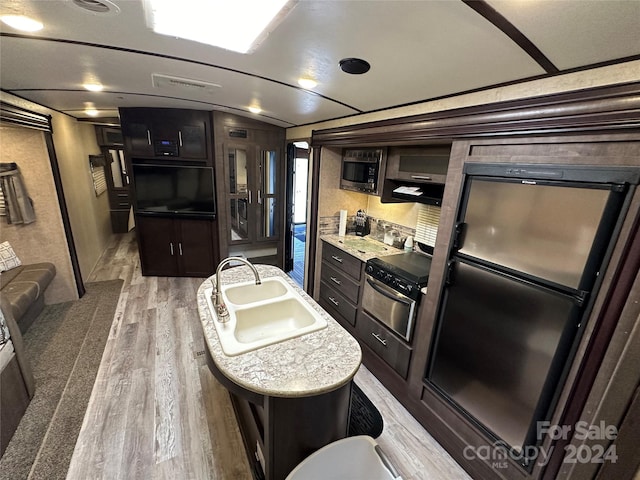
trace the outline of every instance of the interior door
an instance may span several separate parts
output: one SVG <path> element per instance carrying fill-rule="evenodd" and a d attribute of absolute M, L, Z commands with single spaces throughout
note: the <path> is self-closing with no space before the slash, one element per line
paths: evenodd
<path fill-rule="evenodd" d="M 284 264 L 286 273 L 294 269 L 294 261 L 293 257 L 294 253 L 293 245 L 294 211 L 294 182 L 296 155 L 296 146 L 292 143 L 287 144 L 286 167 L 286 185 L 285 189 L 286 203 L 286 210 L 284 236 L 284 253 L 285 259 Z"/>

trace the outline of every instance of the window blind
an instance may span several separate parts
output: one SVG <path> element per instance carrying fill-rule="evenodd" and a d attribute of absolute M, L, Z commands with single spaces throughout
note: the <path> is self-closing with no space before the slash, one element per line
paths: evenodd
<path fill-rule="evenodd" d="M 107 184 L 104 167 L 105 161 L 103 156 L 89 156 L 92 178 L 95 192 L 97 197 L 103 193 L 107 190 Z"/>
<path fill-rule="evenodd" d="M 415 241 L 434 247 L 438 229 L 441 212 L 441 208 L 433 205 L 420 205 L 416 227 Z"/>

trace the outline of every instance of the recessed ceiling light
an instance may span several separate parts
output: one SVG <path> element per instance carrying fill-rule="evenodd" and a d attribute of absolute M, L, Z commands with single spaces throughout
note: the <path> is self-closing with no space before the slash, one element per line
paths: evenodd
<path fill-rule="evenodd" d="M 306 89 L 312 89 L 317 86 L 317 82 L 315 80 L 308 78 L 299 78 L 298 80 L 298 84 L 302 87 Z"/>
<path fill-rule="evenodd" d="M 94 108 L 89 108 L 84 111 L 87 115 L 88 115 L 92 117 L 97 117 L 99 113 L 99 111 Z"/>
<path fill-rule="evenodd" d="M 297 0 L 264 0 L 253 2 L 212 1 L 206 2 L 192 0 L 188 1 L 145 0 L 144 4 L 147 17 L 147 24 L 157 33 L 181 38 L 211 45 L 241 53 L 246 53 L 255 48 L 293 8 Z"/>
<path fill-rule="evenodd" d="M 99 83 L 86 83 L 82 85 L 86 90 L 94 92 L 99 92 L 103 90 L 103 85 Z"/>
<path fill-rule="evenodd" d="M 369 71 L 370 65 L 367 61 L 357 58 L 347 58 L 340 60 L 339 65 L 342 70 L 346 73 L 353 74 L 363 74 Z"/>
<path fill-rule="evenodd" d="M 18 30 L 30 32 L 40 31 L 43 27 L 43 23 L 28 17 L 20 15 L 4 15 L 0 18 L 2 22 Z"/>
<path fill-rule="evenodd" d="M 248 109 L 251 113 L 258 114 L 262 111 L 260 107 L 256 106 L 249 106 Z"/>

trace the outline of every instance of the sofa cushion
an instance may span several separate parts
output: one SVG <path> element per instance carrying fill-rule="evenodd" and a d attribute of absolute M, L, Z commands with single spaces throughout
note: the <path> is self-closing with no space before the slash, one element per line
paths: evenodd
<path fill-rule="evenodd" d="M 20 319 L 28 309 L 44 292 L 46 288 L 55 276 L 56 271 L 54 264 L 48 263 L 43 263 L 24 265 L 15 269 L 5 272 L 0 276 L 1 290 L 2 294 L 9 301 L 14 318 Z"/>

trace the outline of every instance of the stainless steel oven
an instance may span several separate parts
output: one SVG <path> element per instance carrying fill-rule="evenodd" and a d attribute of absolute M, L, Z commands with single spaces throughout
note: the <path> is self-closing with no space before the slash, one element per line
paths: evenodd
<path fill-rule="evenodd" d="M 431 261 L 430 257 L 417 253 L 409 252 L 368 260 L 366 267 L 366 276 L 362 301 L 362 308 L 376 320 L 388 327 L 407 342 L 411 341 L 416 314 L 420 299 L 422 295 L 421 290 L 427 283 Z"/>
<path fill-rule="evenodd" d="M 364 289 L 362 303 L 363 307 L 372 317 L 388 326 L 407 341 L 410 341 L 414 321 L 417 302 L 383 283 L 376 280 L 367 274 Z"/>

